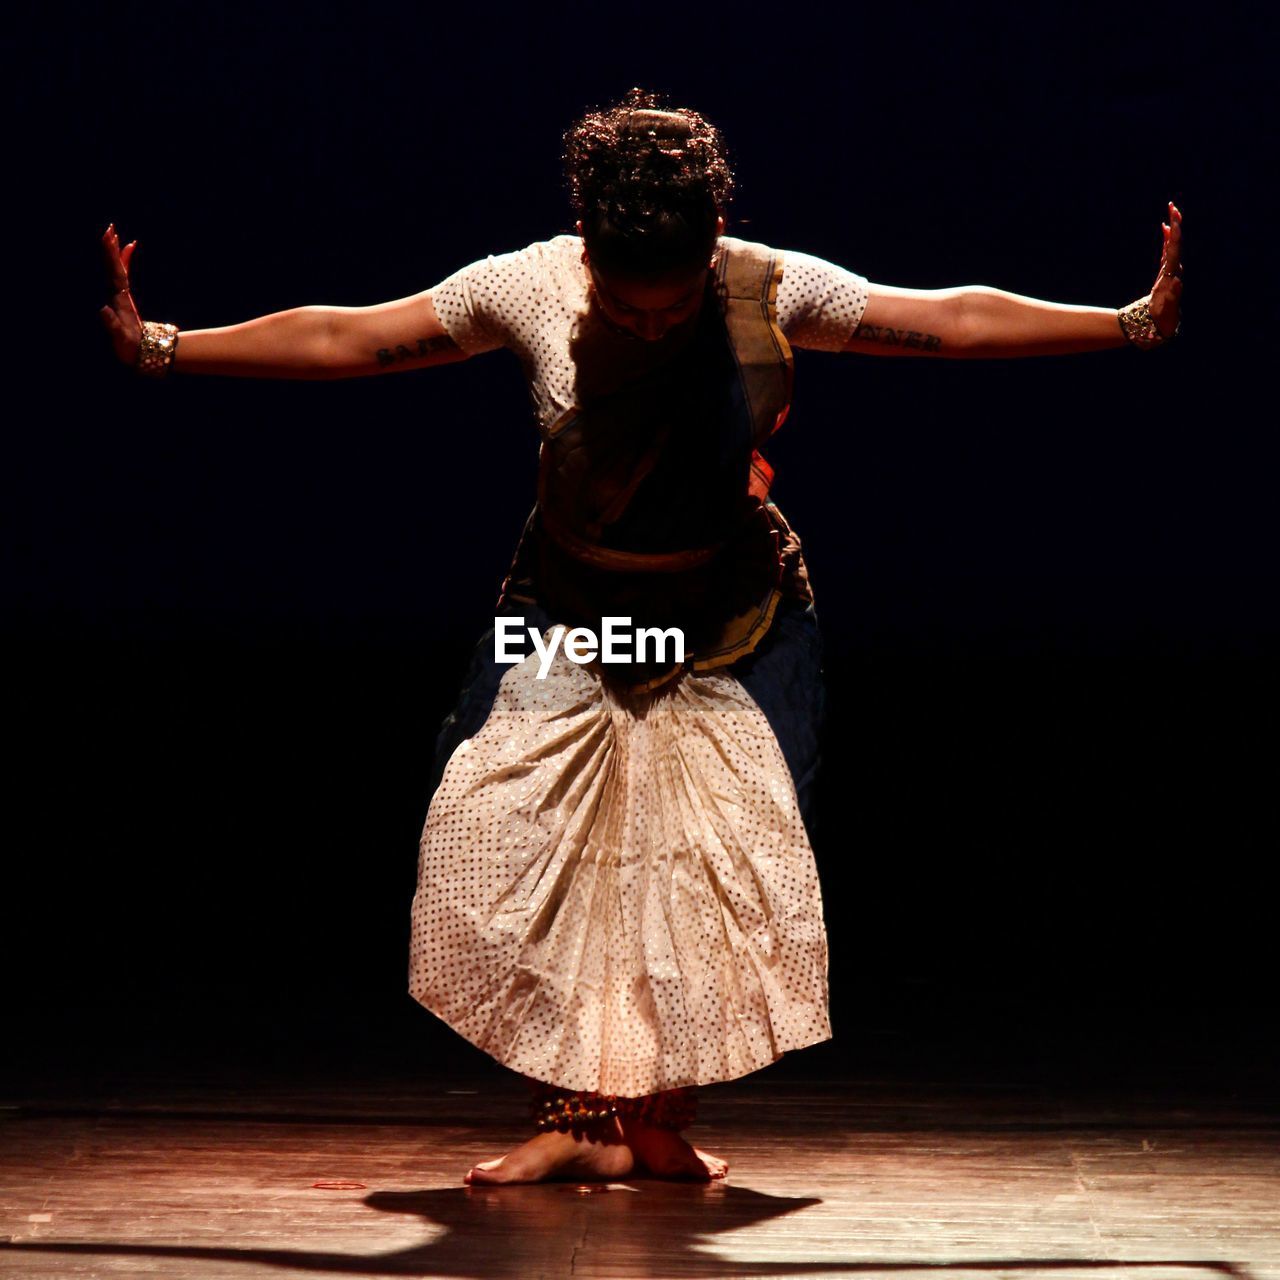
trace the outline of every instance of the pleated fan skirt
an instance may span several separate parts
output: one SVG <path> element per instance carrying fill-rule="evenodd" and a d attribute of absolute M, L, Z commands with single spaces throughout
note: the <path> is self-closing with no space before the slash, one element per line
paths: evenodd
<path fill-rule="evenodd" d="M 424 823 L 412 915 L 410 990 L 414 998 L 477 1046 L 517 1072 L 560 1086 L 630 1096 L 741 1077 L 794 1050 L 829 1038 L 826 940 L 818 875 L 797 793 L 817 763 L 812 745 L 817 726 L 804 721 L 789 763 L 762 702 L 777 723 L 811 699 L 817 659 L 775 642 L 743 682 L 733 668 L 683 675 L 658 691 L 637 694 L 558 654 L 542 679 L 536 654 L 517 665 L 485 668 L 470 690 L 489 680 L 476 725 L 460 720 Z M 778 637 L 798 634 L 790 614 Z"/>

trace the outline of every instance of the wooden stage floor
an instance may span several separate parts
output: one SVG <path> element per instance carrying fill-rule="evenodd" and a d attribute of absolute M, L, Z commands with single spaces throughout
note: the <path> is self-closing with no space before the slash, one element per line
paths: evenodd
<path fill-rule="evenodd" d="M 155 1083 L 100 1097 L 11 1099 L 0 1114 L 0 1275 L 24 1277 L 248 1278 L 285 1275 L 491 1277 L 661 1277 L 946 1275 L 950 1280 L 1037 1277 L 1145 1280 L 1280 1280 L 1280 1119 L 1268 1105 L 1236 1097 L 1074 1096 L 1047 1086 L 776 1080 L 765 1076 L 704 1090 L 693 1141 L 731 1161 L 728 1184 L 703 1186 L 635 1180 L 601 1189 L 570 1184 L 468 1189 L 459 1182 L 464 1169 L 528 1136 L 520 1084 L 499 1076 L 479 1095 L 474 1081 L 214 1088 Z"/>

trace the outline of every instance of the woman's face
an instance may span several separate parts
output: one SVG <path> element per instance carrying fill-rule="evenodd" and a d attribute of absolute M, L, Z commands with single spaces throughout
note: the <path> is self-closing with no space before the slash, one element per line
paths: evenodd
<path fill-rule="evenodd" d="M 704 267 L 690 272 L 681 272 L 648 279 L 607 275 L 587 260 L 587 268 L 591 276 L 596 300 L 602 312 L 612 324 L 645 341 L 659 341 L 671 330 L 692 320 L 700 310 L 706 288 L 708 269 Z"/>
<path fill-rule="evenodd" d="M 701 309 L 711 265 L 673 272 L 650 278 L 619 276 L 601 271 L 591 260 L 584 241 L 582 259 L 591 279 L 593 293 L 598 306 L 610 323 L 644 341 L 658 341 L 670 331 L 693 320 Z M 724 218 L 718 217 L 716 228 L 716 239 L 724 232 Z M 580 220 L 576 225 L 579 236 L 583 235 L 583 225 Z"/>

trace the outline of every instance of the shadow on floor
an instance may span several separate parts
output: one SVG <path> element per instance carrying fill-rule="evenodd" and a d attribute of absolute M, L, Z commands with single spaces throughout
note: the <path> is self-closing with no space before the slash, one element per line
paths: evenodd
<path fill-rule="evenodd" d="M 976 1259 L 944 1262 L 803 1260 L 804 1237 L 796 1238 L 794 1260 L 753 1262 L 721 1257 L 713 1247 L 717 1236 L 818 1205 L 820 1198 L 773 1196 L 742 1187 L 637 1181 L 607 1186 L 556 1182 L 529 1186 L 374 1192 L 363 1201 L 373 1211 L 417 1216 L 437 1234 L 423 1244 L 383 1255 L 303 1250 L 96 1242 L 0 1242 L 0 1268 L 24 1255 L 57 1253 L 84 1256 L 186 1259 L 196 1264 L 220 1261 L 321 1273 L 523 1280 L 529 1275 L 623 1273 L 636 1277 L 723 1277 L 727 1268 L 737 1275 L 776 1276 L 820 1272 L 849 1274 L 904 1270 L 1034 1272 L 1064 1269 L 1179 1267 L 1248 1280 L 1248 1271 L 1234 1264 L 1202 1259 L 1119 1260 L 1109 1259 Z"/>

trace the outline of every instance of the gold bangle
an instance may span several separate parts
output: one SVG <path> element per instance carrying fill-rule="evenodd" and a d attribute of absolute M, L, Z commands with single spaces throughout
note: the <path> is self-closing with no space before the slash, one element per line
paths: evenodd
<path fill-rule="evenodd" d="M 1149 307 L 1150 294 L 1119 309 L 1117 315 L 1121 330 L 1127 341 L 1143 350 L 1151 349 L 1162 344 L 1168 340 L 1157 328 L 1151 316 Z"/>
<path fill-rule="evenodd" d="M 143 321 L 136 369 L 142 374 L 153 377 L 162 377 L 168 372 L 175 359 L 179 330 L 176 325 L 161 322 Z"/>

